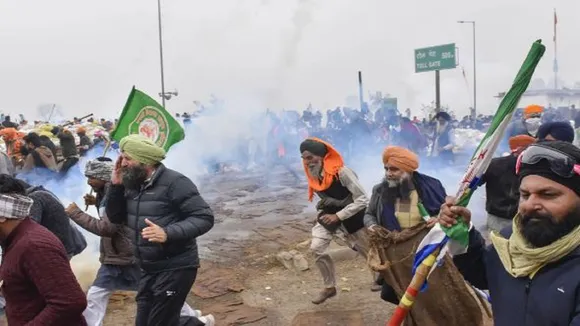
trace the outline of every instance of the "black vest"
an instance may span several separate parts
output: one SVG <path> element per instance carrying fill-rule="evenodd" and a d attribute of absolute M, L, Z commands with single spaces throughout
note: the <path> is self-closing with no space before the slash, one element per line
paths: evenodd
<path fill-rule="evenodd" d="M 343 200 L 347 198 L 351 193 L 346 187 L 342 185 L 337 176 L 334 180 L 329 188 L 323 191 L 318 192 L 332 198 L 339 200 Z M 347 232 L 351 234 L 356 232 L 364 227 L 364 221 L 365 209 L 362 209 L 361 211 L 343 221 L 342 220 L 342 224 L 347 231 Z M 322 215 L 327 214 L 335 214 L 344 208 L 346 206 L 339 207 L 335 207 L 327 206 L 322 209 Z"/>

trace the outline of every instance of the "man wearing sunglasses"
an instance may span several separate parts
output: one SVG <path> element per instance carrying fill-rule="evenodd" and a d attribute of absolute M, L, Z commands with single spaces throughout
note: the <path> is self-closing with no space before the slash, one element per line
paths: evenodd
<path fill-rule="evenodd" d="M 489 289 L 491 298 L 495 325 L 580 325 L 580 298 L 578 294 L 580 284 L 580 149 L 570 143 L 559 141 L 550 141 L 529 146 L 518 158 L 516 168 L 520 181 L 520 199 L 518 213 L 514 218 L 512 228 L 502 230 L 501 234 L 492 233 L 490 237 L 492 245 L 486 247 L 483 239 L 477 230 L 471 228 L 468 253 L 454 257 L 454 262 L 466 279 L 479 289 Z M 467 208 L 454 206 L 454 198 L 448 198 L 441 208 L 440 223 L 445 226 L 453 225 L 459 215 L 469 222 L 472 214 Z"/>

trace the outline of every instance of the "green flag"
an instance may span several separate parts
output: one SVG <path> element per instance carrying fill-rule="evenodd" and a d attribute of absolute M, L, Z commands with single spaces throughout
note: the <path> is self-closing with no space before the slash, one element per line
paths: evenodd
<path fill-rule="evenodd" d="M 474 154 L 464 177 L 460 183 L 457 197 L 458 205 L 466 207 L 473 193 L 477 188 L 483 175 L 488 167 L 495 151 L 501 141 L 521 97 L 526 90 L 530 82 L 536 68 L 545 51 L 545 47 L 539 40 L 533 43 L 511 87 L 502 100 L 496 112 L 490 127 Z M 467 248 L 469 227 L 461 218 L 459 222 L 450 228 L 442 227 L 446 235 L 451 239 Z"/>
<path fill-rule="evenodd" d="M 167 151 L 174 144 L 184 139 L 185 135 L 183 128 L 162 106 L 149 96 L 133 87 L 122 112 L 115 130 L 111 134 L 112 139 L 119 141 L 124 137 L 131 134 L 140 134 L 150 139 Z"/>

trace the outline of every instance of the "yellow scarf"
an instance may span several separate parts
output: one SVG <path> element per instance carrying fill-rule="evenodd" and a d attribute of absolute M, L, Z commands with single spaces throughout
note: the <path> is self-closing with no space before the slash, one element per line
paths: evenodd
<path fill-rule="evenodd" d="M 515 277 L 521 277 L 528 276 L 531 278 L 543 267 L 548 264 L 559 260 L 569 254 L 580 245 L 580 226 L 577 227 L 568 234 L 547 246 L 536 248 L 530 246 L 525 240 L 519 231 L 518 226 L 518 222 L 521 218 L 519 214 L 514 217 L 513 224 L 513 232 L 509 239 L 504 238 L 494 232 L 491 233 L 490 238 L 495 248 L 506 271 Z"/>

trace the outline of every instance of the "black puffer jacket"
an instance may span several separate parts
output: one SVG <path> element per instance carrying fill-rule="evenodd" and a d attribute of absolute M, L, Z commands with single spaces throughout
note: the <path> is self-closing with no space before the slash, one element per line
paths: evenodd
<path fill-rule="evenodd" d="M 26 195 L 34 200 L 30 211 L 30 215 L 32 219 L 52 232 L 55 236 L 61 240 L 69 256 L 73 256 L 79 254 L 85 249 L 87 245 L 83 235 L 71 223 L 63 205 L 56 195 L 40 186 L 31 186 L 26 191 Z"/>
<path fill-rule="evenodd" d="M 206 233 L 213 227 L 214 221 L 213 213 L 208 205 L 200 195 L 197 188 L 189 178 L 160 164 L 149 182 L 139 192 L 133 191 L 126 191 L 122 185 L 112 185 L 110 195 L 106 208 L 106 212 L 111 222 L 119 224 L 125 224 L 136 231 L 134 240 L 137 260 L 143 270 L 150 273 L 194 267 L 199 267 L 199 262 L 196 238 Z M 163 244 L 151 242 L 142 238 L 140 231 L 146 227 L 145 218 L 164 229 L 167 235 L 167 241 Z"/>
<path fill-rule="evenodd" d="M 495 158 L 493 158 L 487 170 L 483 176 L 480 184 L 486 183 L 486 211 L 490 214 L 494 215 L 498 217 L 511 220 L 517 212 L 519 203 L 519 181 L 518 177 L 515 173 L 517 158 L 513 155 Z"/>

